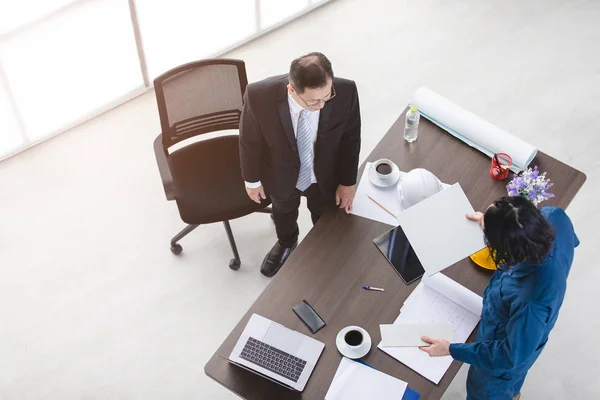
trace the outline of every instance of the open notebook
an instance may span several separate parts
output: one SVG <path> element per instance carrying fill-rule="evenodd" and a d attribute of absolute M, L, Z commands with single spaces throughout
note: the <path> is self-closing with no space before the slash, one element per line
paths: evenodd
<path fill-rule="evenodd" d="M 451 324 L 454 329 L 453 343 L 464 343 L 480 320 L 482 309 L 482 298 L 471 291 L 441 273 L 429 277 L 425 276 L 405 302 L 398 317 L 393 324 Z M 434 383 L 438 384 L 454 359 L 450 356 L 432 358 L 426 353 L 416 347 L 383 347 L 381 342 L 377 347 Z"/>

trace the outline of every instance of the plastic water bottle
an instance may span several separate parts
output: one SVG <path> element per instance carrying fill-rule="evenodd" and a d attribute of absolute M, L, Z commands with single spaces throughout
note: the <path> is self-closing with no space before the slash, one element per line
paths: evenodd
<path fill-rule="evenodd" d="M 411 106 L 409 111 L 407 112 L 406 116 L 404 134 L 404 139 L 409 143 L 413 142 L 417 139 L 418 135 L 418 129 L 420 118 L 420 114 L 416 106 Z"/>

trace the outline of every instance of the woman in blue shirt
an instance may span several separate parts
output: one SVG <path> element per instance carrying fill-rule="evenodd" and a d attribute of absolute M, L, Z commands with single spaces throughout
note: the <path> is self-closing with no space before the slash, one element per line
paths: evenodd
<path fill-rule="evenodd" d="M 542 351 L 555 324 L 565 295 L 567 279 L 574 256 L 574 248 L 578 246 L 579 242 L 569 218 L 561 208 L 545 207 L 539 210 L 528 200 L 522 197 L 506 197 L 494 202 L 485 212 L 466 216 L 471 220 L 482 225 L 486 242 L 498 267 L 484 292 L 482 314 L 476 341 L 472 343 L 450 343 L 443 339 L 422 338 L 431 346 L 420 348 L 431 356 L 451 355 L 454 359 L 471 364 L 467 380 L 467 400 L 481 400 L 485 399 L 502 400 L 519 399 L 520 391 L 527 373 Z"/>

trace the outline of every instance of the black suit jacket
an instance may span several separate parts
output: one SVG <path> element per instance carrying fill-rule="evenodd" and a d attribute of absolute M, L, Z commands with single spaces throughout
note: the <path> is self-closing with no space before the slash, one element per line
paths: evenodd
<path fill-rule="evenodd" d="M 276 199 L 287 200 L 295 190 L 300 168 L 300 161 L 291 119 L 288 101 L 288 75 L 280 75 L 247 85 L 244 97 L 244 105 L 240 122 L 240 156 L 243 179 L 248 182 L 261 181 L 267 193 Z M 359 155 L 361 141 L 360 137 L 361 123 L 357 88 L 353 81 L 334 77 L 333 84 L 337 95 L 325 104 L 320 113 L 314 156 L 314 170 L 320 189 L 325 196 L 333 196 L 338 185 L 351 186 L 356 184 Z"/>

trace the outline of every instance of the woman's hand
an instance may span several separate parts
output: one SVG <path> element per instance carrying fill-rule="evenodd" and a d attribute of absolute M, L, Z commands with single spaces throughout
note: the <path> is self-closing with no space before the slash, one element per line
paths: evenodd
<path fill-rule="evenodd" d="M 420 338 L 423 341 L 430 344 L 430 346 L 423 346 L 419 347 L 419 349 L 429 354 L 430 357 L 437 357 L 450 355 L 449 348 L 450 344 L 447 340 L 443 339 L 434 339 L 424 336 Z"/>
<path fill-rule="evenodd" d="M 482 228 L 484 228 L 484 213 L 480 212 L 476 212 L 473 214 L 465 214 L 466 218 L 472 221 L 476 222 L 481 225 Z"/>

